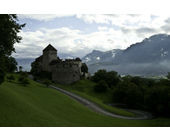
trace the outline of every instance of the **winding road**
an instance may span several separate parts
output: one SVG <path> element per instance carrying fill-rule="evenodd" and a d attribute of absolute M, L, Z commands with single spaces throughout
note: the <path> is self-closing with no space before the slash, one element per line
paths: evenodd
<path fill-rule="evenodd" d="M 94 103 L 84 98 L 79 96 L 74 93 L 70 92 L 55 86 L 51 85 L 48 87 L 50 87 L 57 90 L 66 95 L 76 100 L 82 104 L 86 106 L 96 112 L 109 116 L 117 118 L 125 119 L 134 120 L 138 120 L 151 119 L 152 117 L 153 116 L 149 113 L 143 111 L 135 110 L 127 109 L 127 111 L 131 112 L 137 115 L 134 117 L 123 116 L 121 115 L 115 114 L 105 110 Z"/>

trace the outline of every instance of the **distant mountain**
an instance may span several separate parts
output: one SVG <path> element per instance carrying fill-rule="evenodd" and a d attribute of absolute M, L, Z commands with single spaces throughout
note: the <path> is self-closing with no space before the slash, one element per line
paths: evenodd
<path fill-rule="evenodd" d="M 96 54 L 92 52 L 84 57 L 83 56 L 83 61 L 87 63 L 90 72 L 93 73 L 97 71 L 99 69 L 105 69 L 109 71 L 112 70 L 118 71 L 121 74 L 142 75 L 166 75 L 170 70 L 170 35 L 164 34 L 157 34 L 159 35 L 154 35 L 150 37 L 145 39 L 141 42 L 134 44 L 131 45 L 131 46 L 124 50 L 113 50 Z M 96 61 L 97 58 L 100 57 L 100 60 Z M 113 54 L 112 56 L 112 52 L 114 52 Z M 89 58 L 89 61 L 85 61 L 88 60 Z"/>
<path fill-rule="evenodd" d="M 127 62 L 134 63 L 146 63 L 151 62 L 151 63 L 155 62 L 159 62 L 163 60 L 170 60 L 170 35 L 162 34 L 157 34 L 159 35 L 154 35 L 149 38 L 144 39 L 142 42 L 134 44 L 129 47 L 125 50 L 124 50 L 122 54 L 117 57 L 115 61 L 119 61 L 117 62 L 122 63 L 124 62 L 127 63 Z"/>
<path fill-rule="evenodd" d="M 93 51 L 82 58 L 82 61 L 89 65 L 91 64 L 98 63 L 110 63 L 114 61 L 115 57 L 115 56 L 119 54 L 119 55 L 124 51 L 119 49 L 118 49 L 114 49 L 109 51 L 104 52 L 96 50 L 93 50 Z"/>

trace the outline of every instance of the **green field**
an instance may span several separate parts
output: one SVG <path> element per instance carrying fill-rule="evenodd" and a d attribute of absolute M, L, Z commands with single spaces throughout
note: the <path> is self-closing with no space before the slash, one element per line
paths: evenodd
<path fill-rule="evenodd" d="M 127 120 L 114 118 L 100 114 L 94 112 L 89 109 L 76 101 L 57 91 L 53 89 L 45 87 L 45 86 L 30 80 L 30 85 L 25 87 L 16 83 L 6 82 L 0 85 L 0 126 L 170 126 L 170 120 L 161 118 L 156 119 L 152 120 Z"/>

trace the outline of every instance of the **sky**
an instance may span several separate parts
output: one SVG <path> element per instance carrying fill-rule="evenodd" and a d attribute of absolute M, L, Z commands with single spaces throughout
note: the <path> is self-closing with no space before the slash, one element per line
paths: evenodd
<path fill-rule="evenodd" d="M 94 50 L 106 51 L 114 49 L 125 49 L 136 42 L 140 42 L 144 39 L 149 37 L 155 34 L 165 33 L 170 35 L 170 16 L 162 15 L 154 15 L 122 14 L 93 14 L 61 15 L 39 15 L 35 14 L 29 15 L 22 14 L 18 15 L 19 23 L 26 23 L 26 25 L 18 35 L 22 37 L 22 41 L 18 44 L 13 45 L 15 46 L 16 53 L 12 53 L 15 58 L 35 58 L 41 55 L 44 48 L 49 44 L 53 45 L 58 51 L 58 53 L 62 53 L 81 58 L 87 54 Z"/>

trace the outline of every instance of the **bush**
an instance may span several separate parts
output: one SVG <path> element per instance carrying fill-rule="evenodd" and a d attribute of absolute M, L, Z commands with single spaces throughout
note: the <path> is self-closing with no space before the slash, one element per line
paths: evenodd
<path fill-rule="evenodd" d="M 167 78 L 170 79 L 170 72 L 168 72 Z"/>
<path fill-rule="evenodd" d="M 20 74 L 19 78 L 18 79 L 19 83 L 24 86 L 28 85 L 29 83 L 29 82 L 28 78 L 24 76 L 26 74 Z"/>
<path fill-rule="evenodd" d="M 7 80 L 10 82 L 16 79 L 15 78 L 13 75 L 9 75 L 11 76 L 7 76 Z"/>
<path fill-rule="evenodd" d="M 50 80 L 47 79 L 43 81 L 43 85 L 44 83 L 48 88 L 51 83 Z"/>
<path fill-rule="evenodd" d="M 28 78 L 28 73 L 26 72 L 20 72 L 20 75 L 26 78 Z"/>
<path fill-rule="evenodd" d="M 98 82 L 94 87 L 95 92 L 106 92 L 108 90 L 108 86 L 106 82 L 103 80 L 102 80 Z"/>
<path fill-rule="evenodd" d="M 37 77 L 34 76 L 33 79 L 35 81 L 37 81 Z"/>
<path fill-rule="evenodd" d="M 24 78 L 21 83 L 22 85 L 27 86 L 29 84 L 30 84 L 28 79 L 26 78 Z"/>
<path fill-rule="evenodd" d="M 5 75 L 4 71 L 0 68 L 0 84 L 4 82 L 5 76 Z"/>

